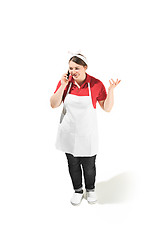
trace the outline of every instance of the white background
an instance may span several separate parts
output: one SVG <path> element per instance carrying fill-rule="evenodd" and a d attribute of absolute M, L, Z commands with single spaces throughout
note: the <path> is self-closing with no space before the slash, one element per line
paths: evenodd
<path fill-rule="evenodd" d="M 137 0 L 133 1 L 122 0 L 102 1 L 85 0 L 77 1 L 38 1 L 34 0 L 22 1 L 2 1 L 0 5 L 0 109 L 1 113 L 0 136 L 1 143 L 0 158 L 0 213 L 1 227 L 0 236 L 2 240 L 15 239 L 45 240 L 58 239 L 113 239 L 159 239 L 160 235 L 158 230 L 160 210 L 159 184 L 160 180 L 159 169 L 159 123 L 160 119 L 159 108 L 159 71 L 160 61 L 159 12 L 158 1 L 154 0 L 150 1 Z M 115 103 L 113 109 L 110 113 L 106 113 L 97 105 L 97 111 L 99 123 L 100 152 L 97 157 L 97 183 L 105 182 L 110 188 L 110 200 L 104 204 L 89 205 L 85 199 L 79 207 L 74 207 L 69 203 L 73 192 L 65 155 L 55 149 L 54 145 L 62 106 L 56 109 L 51 109 L 49 101 L 62 75 L 68 68 L 67 50 L 80 50 L 87 56 L 89 63 L 88 73 L 101 80 L 108 90 L 110 78 L 123 80 L 115 90 Z"/>

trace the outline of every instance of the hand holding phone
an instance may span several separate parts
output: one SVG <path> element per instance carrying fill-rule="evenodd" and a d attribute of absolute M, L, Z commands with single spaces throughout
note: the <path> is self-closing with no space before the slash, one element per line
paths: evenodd
<path fill-rule="evenodd" d="M 70 76 L 69 70 L 66 75 L 66 73 L 62 75 L 61 82 L 62 85 L 67 85 L 69 81 L 68 82 L 69 78 L 69 74 Z"/>

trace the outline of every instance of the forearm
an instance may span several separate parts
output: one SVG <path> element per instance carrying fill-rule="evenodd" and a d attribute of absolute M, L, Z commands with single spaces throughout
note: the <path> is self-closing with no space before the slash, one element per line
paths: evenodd
<path fill-rule="evenodd" d="M 110 90 L 108 90 L 108 92 L 106 100 L 104 102 L 104 111 L 109 112 L 110 112 L 113 106 L 114 102 L 114 90 L 112 89 Z"/>
<path fill-rule="evenodd" d="M 57 107 L 61 104 L 64 91 L 64 90 L 66 86 L 67 85 L 61 85 L 57 91 L 57 92 L 52 95 L 50 99 L 50 103 L 52 108 L 56 108 Z"/>

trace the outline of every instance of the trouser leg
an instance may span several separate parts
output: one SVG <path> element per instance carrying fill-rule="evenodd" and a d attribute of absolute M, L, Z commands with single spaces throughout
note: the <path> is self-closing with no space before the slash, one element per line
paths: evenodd
<path fill-rule="evenodd" d="M 84 175 L 85 185 L 86 190 L 89 191 L 94 190 L 95 188 L 96 171 L 95 160 L 96 162 L 96 154 L 95 156 L 89 157 L 80 157 L 82 165 Z"/>
<path fill-rule="evenodd" d="M 74 157 L 72 154 L 66 153 L 65 152 L 68 162 L 68 167 L 69 171 L 73 186 L 74 190 L 78 191 L 82 190 L 82 173 L 80 159 L 78 157 Z"/>

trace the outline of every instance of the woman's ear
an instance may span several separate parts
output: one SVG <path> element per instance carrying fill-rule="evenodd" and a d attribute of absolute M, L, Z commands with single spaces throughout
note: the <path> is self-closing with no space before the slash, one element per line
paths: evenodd
<path fill-rule="evenodd" d="M 88 66 L 84 66 L 85 72 L 87 70 Z"/>

